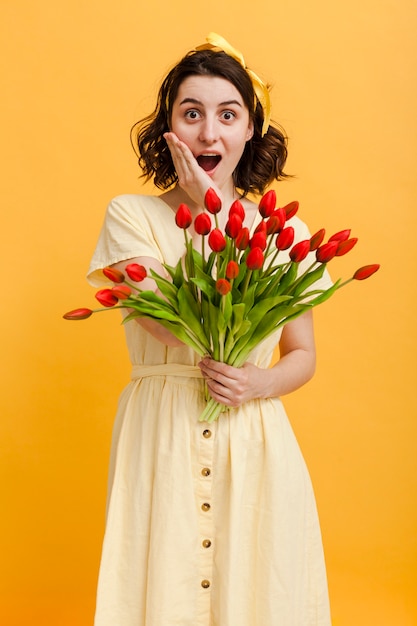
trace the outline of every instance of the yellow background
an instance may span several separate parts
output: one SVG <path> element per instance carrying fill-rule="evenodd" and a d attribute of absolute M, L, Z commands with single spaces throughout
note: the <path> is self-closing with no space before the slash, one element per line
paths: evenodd
<path fill-rule="evenodd" d="M 285 401 L 313 478 L 321 518 L 335 626 L 411 626 L 417 624 L 416 563 L 416 254 L 416 2 L 409 0 L 354 0 L 339 3 L 332 0 L 266 0 L 254 3 L 217 0 L 204 4 L 186 1 L 94 0 L 2 0 L 1 33 L 2 84 L 0 101 L 2 190 L 1 195 L 1 413 L 0 622 L 6 626 L 91 626 L 103 528 L 107 465 L 111 428 L 118 396 L 130 373 L 118 315 L 110 312 L 76 324 L 61 320 L 62 313 L 78 306 L 92 306 L 94 291 L 83 280 L 108 200 L 122 192 L 143 192 L 128 136 L 130 126 L 152 108 L 158 83 L 172 63 L 214 29 L 244 52 L 248 64 L 273 83 L 273 113 L 290 135 L 289 171 L 298 177 L 277 187 L 281 204 L 296 198 L 301 204 L 300 214 L 313 231 L 325 225 L 328 234 L 349 226 L 360 240 L 351 255 L 334 261 L 330 269 L 334 279 L 366 263 L 381 262 L 382 270 L 366 283 L 353 283 L 316 311 L 319 367 L 314 381 Z"/>

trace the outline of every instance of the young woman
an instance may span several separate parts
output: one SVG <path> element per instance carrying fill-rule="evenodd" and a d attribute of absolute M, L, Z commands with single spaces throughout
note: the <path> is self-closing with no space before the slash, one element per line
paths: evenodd
<path fill-rule="evenodd" d="M 242 368 L 235 368 L 197 355 L 156 322 L 142 318 L 126 324 L 125 329 L 132 365 L 132 379 L 121 395 L 113 436 L 109 480 L 107 519 L 100 572 L 95 626 L 330 626 L 326 578 L 319 524 L 309 475 L 280 399 L 310 380 L 316 364 L 312 317 L 309 312 L 286 325 L 283 329 L 259 345 Z M 152 178 L 163 195 L 122 195 L 110 203 L 89 272 L 89 280 L 98 287 L 104 279 L 101 269 L 110 264 L 123 270 L 127 263 L 137 262 L 162 274 L 164 262 L 173 266 L 184 253 L 183 232 L 174 225 L 174 214 L 180 203 L 186 203 L 194 216 L 204 209 L 204 197 L 209 186 L 215 189 L 225 208 L 218 216 L 223 228 L 231 202 L 240 197 L 246 212 L 246 223 L 254 231 L 258 218 L 257 205 L 247 198 L 248 192 L 261 194 L 273 180 L 282 178 L 286 155 L 286 138 L 278 128 L 270 124 L 268 88 L 246 67 L 243 57 L 223 39 L 211 33 L 206 44 L 187 54 L 163 80 L 155 111 L 134 129 L 135 142 L 145 177 Z M 232 409 L 210 425 L 197 420 L 205 404 L 204 380 L 212 397 Z M 292 221 L 298 241 L 309 237 L 307 227 L 296 216 Z M 270 368 L 271 357 L 279 341 L 280 361 Z M 140 287 L 156 289 L 155 283 L 148 277 Z M 331 284 L 327 275 L 321 280 L 324 289 Z M 198 234 L 192 236 L 199 250 Z"/>

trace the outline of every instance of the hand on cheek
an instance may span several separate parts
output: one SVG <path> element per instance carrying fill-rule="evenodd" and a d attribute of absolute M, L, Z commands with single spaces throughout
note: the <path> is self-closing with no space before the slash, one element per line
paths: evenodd
<path fill-rule="evenodd" d="M 198 206 L 203 207 L 205 194 L 210 187 L 214 188 L 218 196 L 222 197 L 221 193 L 211 178 L 199 165 L 193 154 L 186 144 L 178 138 L 176 134 L 172 132 L 163 134 L 169 148 L 178 177 L 178 184 Z"/>

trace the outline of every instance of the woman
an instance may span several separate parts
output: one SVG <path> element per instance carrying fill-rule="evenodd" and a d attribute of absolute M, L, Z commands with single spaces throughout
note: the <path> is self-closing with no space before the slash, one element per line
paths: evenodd
<path fill-rule="evenodd" d="M 132 380 L 121 395 L 114 431 L 110 467 L 107 520 L 99 582 L 95 626 L 330 626 L 325 569 L 314 497 L 305 464 L 279 398 L 310 380 L 316 363 L 311 313 L 305 313 L 258 346 L 241 369 L 199 357 L 155 321 L 142 319 L 126 323 L 126 337 L 133 366 Z M 180 203 L 186 203 L 194 216 L 203 209 L 206 189 L 213 187 L 227 209 L 236 198 L 241 198 L 252 232 L 257 225 L 257 206 L 246 197 L 249 192 L 260 193 L 275 179 L 282 179 L 287 149 L 284 135 L 269 123 L 269 98 L 266 86 L 245 65 L 244 58 L 219 36 L 211 34 L 207 43 L 184 57 L 167 76 L 161 87 L 155 112 L 140 123 L 136 137 L 142 171 L 165 193 L 158 196 L 124 195 L 110 202 L 88 277 L 94 286 L 103 284 L 102 268 L 111 264 L 122 270 L 133 261 L 163 274 L 163 263 L 174 265 L 184 252 L 183 232 L 174 225 L 174 214 Z M 197 421 L 204 406 L 204 380 L 212 397 L 232 409 L 211 425 Z M 308 230 L 298 218 L 292 218 L 298 240 L 308 238 Z M 279 341 L 280 361 L 270 369 L 271 357 Z M 148 277 L 140 287 L 156 289 L 155 283 Z M 228 210 L 218 214 L 223 229 Z M 321 282 L 324 289 L 331 283 L 326 275 Z M 199 250 L 198 234 L 192 236 Z"/>

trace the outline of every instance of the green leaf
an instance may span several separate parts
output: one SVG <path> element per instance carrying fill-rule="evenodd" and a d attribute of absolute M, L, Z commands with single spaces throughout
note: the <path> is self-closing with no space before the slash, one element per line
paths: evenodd
<path fill-rule="evenodd" d="M 237 303 L 232 306 L 232 324 L 231 329 L 233 333 L 237 332 L 240 328 L 243 322 L 243 320 L 246 310 L 246 305 L 243 303 Z"/>
<path fill-rule="evenodd" d="M 297 296 L 303 293 L 307 288 L 313 284 L 322 277 L 326 266 L 322 264 L 314 270 L 306 274 L 301 280 L 298 284 L 293 292 L 293 296 Z"/>
<path fill-rule="evenodd" d="M 204 278 L 191 278 L 191 281 L 211 300 L 213 300 L 216 293 L 215 289 L 213 285 L 214 281 L 210 278 L 211 284 L 209 281 Z"/>
<path fill-rule="evenodd" d="M 178 291 L 179 313 L 182 323 L 190 328 L 190 329 L 199 340 L 202 345 L 204 345 L 206 351 L 209 351 L 210 347 L 209 341 L 206 335 L 204 326 L 202 323 L 199 306 L 193 296 L 187 283 L 184 283 Z"/>
<path fill-rule="evenodd" d="M 230 291 L 227 295 L 222 297 L 223 299 L 223 312 L 225 320 L 227 326 L 230 326 L 230 323 L 232 316 L 233 309 L 232 304 L 232 297 Z"/>
<path fill-rule="evenodd" d="M 292 282 L 296 279 L 297 275 L 298 268 L 296 263 L 291 263 L 289 268 L 282 277 L 279 283 L 278 289 L 277 289 L 276 293 L 281 294 L 285 292 L 291 285 Z"/>

